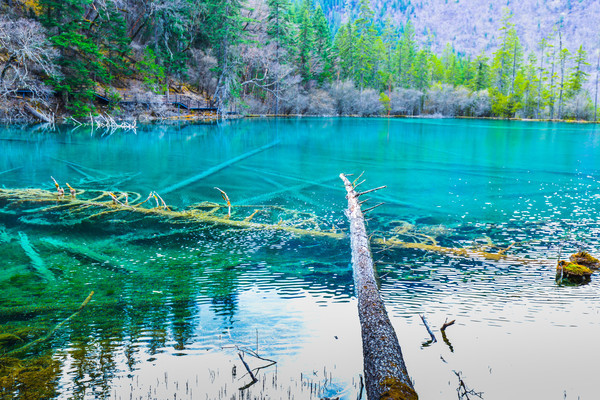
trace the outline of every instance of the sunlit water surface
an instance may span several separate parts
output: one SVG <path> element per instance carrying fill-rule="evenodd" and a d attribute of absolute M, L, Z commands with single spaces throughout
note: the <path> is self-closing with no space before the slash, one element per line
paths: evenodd
<path fill-rule="evenodd" d="M 596 382 L 600 364 L 599 277 L 584 286 L 559 286 L 555 281 L 555 260 L 582 247 L 599 256 L 600 132 L 595 126 L 495 121 L 335 119 L 245 120 L 214 125 L 143 126 L 136 134 L 64 127 L 52 132 L 24 126 L 0 128 L 0 188 L 54 188 L 50 175 L 79 189 L 138 192 L 143 197 L 156 190 L 168 204 L 181 209 L 202 201 L 224 202 L 215 187 L 225 190 L 234 205 L 273 205 L 313 214 L 334 229 L 347 231 L 345 192 L 338 173 L 364 173 L 362 187 L 388 186 L 372 195 L 369 204 L 386 203 L 370 213 L 368 230 L 380 238 L 404 232 L 403 240 L 428 242 L 432 237 L 442 247 L 484 246 L 492 252 L 512 244 L 506 259 L 491 261 L 416 250 L 373 246 L 383 296 L 416 389 L 422 399 L 456 399 L 458 380 L 454 372 L 460 372 L 465 384 L 488 399 L 598 399 L 600 388 Z M 20 213 L 4 204 L 0 217 L 0 321 L 2 332 L 20 332 L 23 342 L 4 342 L 4 352 L 40 337 L 75 311 L 92 289 L 95 293 L 87 308 L 18 358 L 31 359 L 50 354 L 56 367 L 43 384 L 59 398 L 93 399 L 166 398 L 188 399 L 260 397 L 305 399 L 327 397 L 357 399 L 362 371 L 361 343 L 348 240 L 299 237 L 286 233 L 185 225 L 178 230 L 166 223 L 132 224 L 110 217 L 79 223 L 65 211 L 65 223 L 44 221 L 44 215 Z M 23 235 L 56 279 L 40 277 L 23 242 Z M 273 364 L 256 372 L 259 382 L 241 393 L 238 389 L 251 381 L 237 354 L 244 349 L 251 369 Z M 229 160 L 236 161 L 199 180 L 176 185 Z M 425 315 L 439 340 L 432 344 L 418 314 Z M 443 341 L 438 328 L 447 320 L 456 320 Z M 112 267 L 96 262 L 89 254 L 101 254 L 112 259 Z M 246 157 L 238 157 L 266 145 L 273 145 Z M 11 395 L 28 399 L 22 390 Z"/>

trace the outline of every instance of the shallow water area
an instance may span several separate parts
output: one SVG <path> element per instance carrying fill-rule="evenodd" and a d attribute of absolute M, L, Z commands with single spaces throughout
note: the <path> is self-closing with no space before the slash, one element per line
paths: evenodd
<path fill-rule="evenodd" d="M 24 126 L 0 127 L 0 188 L 55 190 L 51 176 L 64 186 L 67 182 L 89 200 L 106 191 L 129 194 L 131 202 L 144 201 L 153 190 L 176 212 L 212 209 L 202 201 L 215 202 L 214 215 L 225 218 L 227 210 L 218 188 L 226 192 L 233 206 L 232 219 L 335 233 L 347 232 L 345 192 L 338 173 L 363 173 L 361 189 L 387 185 L 386 189 L 372 193 L 366 206 L 385 203 L 369 213 L 368 231 L 373 234 L 373 249 L 386 307 L 397 332 L 409 372 L 421 399 L 456 399 L 459 371 L 465 384 L 486 399 L 596 399 L 595 371 L 600 367 L 598 275 L 582 286 L 558 285 L 555 281 L 556 261 L 582 248 L 600 257 L 598 211 L 600 199 L 600 132 L 596 126 L 535 122 L 414 119 L 304 118 L 240 120 L 214 125 L 146 125 L 134 132 L 109 132 L 64 126 L 52 131 Z M 353 285 L 349 239 L 227 225 L 149 214 L 134 216 L 126 210 L 101 212 L 86 204 L 80 207 L 0 199 L 0 351 L 21 361 L 21 370 L 2 362 L 1 394 L 10 398 L 238 398 L 357 398 L 361 390 L 362 358 L 360 331 Z M 48 368 L 34 386 L 25 368 L 37 360 Z M 431 344 L 419 315 L 425 315 L 438 340 Z M 410 248 L 389 245 L 392 237 L 404 243 L 420 243 L 432 247 Z M 239 355 L 256 374 L 257 383 L 241 391 L 251 380 Z M 84 309 L 51 331 L 75 312 L 93 289 L 94 295 Z M 446 320 L 456 320 L 443 337 L 439 329 Z M 504 252 L 505 256 L 490 259 L 480 255 Z M 468 249 L 466 256 L 446 249 Z M 14 350 L 42 338 L 22 352 Z M 147 203 L 160 206 L 158 198 Z"/>

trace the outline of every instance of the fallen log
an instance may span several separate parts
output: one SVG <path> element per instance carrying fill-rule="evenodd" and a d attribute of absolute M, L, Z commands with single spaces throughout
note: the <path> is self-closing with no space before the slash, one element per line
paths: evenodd
<path fill-rule="evenodd" d="M 347 190 L 348 208 L 346 213 L 350 221 L 350 231 L 355 290 L 358 300 L 358 309 L 361 328 L 364 364 L 365 384 L 368 398 L 372 400 L 383 399 L 392 399 L 413 400 L 418 398 L 407 371 L 397 337 L 389 318 L 378 290 L 368 237 L 365 229 L 364 218 L 358 200 L 359 195 L 352 184 L 344 174 L 339 174 Z"/>
<path fill-rule="evenodd" d="M 118 262 L 105 254 L 96 252 L 84 245 L 71 242 L 64 242 L 50 237 L 42 239 L 43 243 L 54 249 L 57 249 L 71 255 L 76 258 L 91 262 L 101 267 L 110 271 L 125 274 L 132 273 L 133 271 L 127 268 L 120 266 Z"/>
<path fill-rule="evenodd" d="M 255 196 L 238 201 L 237 204 L 244 205 L 255 204 L 259 204 L 265 201 L 269 201 L 276 197 L 285 193 L 293 193 L 294 196 L 298 196 L 298 193 L 303 193 L 304 190 L 312 186 L 320 185 L 323 183 L 331 181 L 336 178 L 327 177 L 319 180 L 315 182 L 311 181 L 307 181 L 301 184 L 296 185 L 287 187 L 268 193 Z"/>
<path fill-rule="evenodd" d="M 122 218 L 131 217 L 128 221 L 133 224 L 145 217 L 155 217 L 174 224 L 184 223 L 222 226 L 226 228 L 251 229 L 261 231 L 274 231 L 285 232 L 300 236 L 308 236 L 338 239 L 344 238 L 344 234 L 325 227 L 311 229 L 293 226 L 282 221 L 278 223 L 254 222 L 232 219 L 195 209 L 185 209 L 177 212 L 157 203 L 157 207 L 149 208 L 142 207 L 143 203 L 150 200 L 152 196 L 140 203 L 128 205 L 120 204 L 113 200 L 99 201 L 108 197 L 109 192 L 100 192 L 103 194 L 91 199 L 85 199 L 79 195 L 75 198 L 67 197 L 58 197 L 56 193 L 38 189 L 0 189 L 0 213 L 28 213 L 27 205 L 35 206 L 30 213 L 36 215 L 41 215 L 47 219 L 47 224 L 78 224 L 84 221 L 92 221 L 102 217 L 118 213 Z M 55 214 L 59 214 L 60 221 L 50 220 Z M 37 206 L 41 204 L 47 204 L 46 208 Z M 139 195 L 131 191 L 131 195 Z M 97 191 L 87 191 L 88 194 Z M 20 222 L 26 222 L 22 217 Z"/>
<path fill-rule="evenodd" d="M 160 191 L 160 193 L 164 195 L 170 193 L 183 187 L 187 186 L 216 173 L 225 168 L 231 165 L 277 145 L 280 142 L 277 140 L 273 142 L 248 152 L 234 158 L 212 167 L 201 173 L 197 175 L 191 177 L 180 182 L 172 185 Z"/>
<path fill-rule="evenodd" d="M 38 253 L 31 243 L 27 235 L 23 232 L 19 231 L 20 244 L 24 252 L 31 261 L 31 265 L 36 272 L 42 277 L 48 281 L 54 281 L 55 279 L 54 275 L 48 268 L 42 258 Z"/>
<path fill-rule="evenodd" d="M 90 293 L 77 310 L 68 317 L 60 322 L 56 325 L 45 335 L 16 349 L 10 351 L 4 354 L 6 355 L 10 355 L 23 352 L 33 346 L 37 344 L 45 341 L 49 339 L 55 332 L 69 321 L 79 315 L 80 313 L 90 301 L 93 295 L 94 295 L 94 291 L 91 291 Z"/>
<path fill-rule="evenodd" d="M 18 170 L 23 169 L 23 166 L 19 167 L 18 167 L 3 171 L 0 172 L 0 175 L 4 174 Z"/>
<path fill-rule="evenodd" d="M 25 104 L 24 109 L 38 119 L 44 122 L 49 123 L 53 123 L 53 120 L 49 117 L 40 112 L 28 104 Z"/>

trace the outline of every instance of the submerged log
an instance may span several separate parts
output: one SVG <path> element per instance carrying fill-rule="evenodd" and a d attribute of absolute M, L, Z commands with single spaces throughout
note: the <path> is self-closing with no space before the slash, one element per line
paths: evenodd
<path fill-rule="evenodd" d="M 0 212 L 38 214 L 48 218 L 52 217 L 54 213 L 60 214 L 60 221 L 49 220 L 46 224 L 78 224 L 84 221 L 90 222 L 104 216 L 112 215 L 119 213 L 123 218 L 130 217 L 129 222 L 133 223 L 145 217 L 154 217 L 169 221 L 174 224 L 185 223 L 207 224 L 231 228 L 276 231 L 290 233 L 299 236 L 308 236 L 338 239 L 344 238 L 344 234 L 331 229 L 317 227 L 310 229 L 287 224 L 282 221 L 278 223 L 256 222 L 232 219 L 196 209 L 187 209 L 179 211 L 175 211 L 157 203 L 157 207 L 145 208 L 141 206 L 152 198 L 153 191 L 146 201 L 136 204 L 127 205 L 113 200 L 99 201 L 109 196 L 109 192 L 102 191 L 100 196 L 90 199 L 85 199 L 79 193 L 76 198 L 66 197 L 58 197 L 56 193 L 38 189 L 0 189 Z M 27 205 L 38 205 L 44 203 L 48 206 L 27 209 Z M 70 216 L 74 220 L 70 220 L 62 214 Z M 4 203 L 9 206 L 2 207 Z M 21 218 L 21 222 L 27 221 Z M 96 191 L 87 191 L 91 193 Z"/>
<path fill-rule="evenodd" d="M 31 265 L 36 272 L 42 277 L 48 281 L 54 281 L 55 279 L 54 275 L 48 268 L 42 258 L 37 251 L 33 246 L 30 241 L 27 235 L 23 232 L 19 231 L 20 244 L 24 252 L 31 261 Z"/>
<path fill-rule="evenodd" d="M 167 194 L 194 183 L 218 172 L 227 167 L 252 156 L 275 146 L 279 143 L 279 139 L 275 141 L 231 159 L 210 168 L 201 173 L 165 188 L 159 192 L 164 195 Z"/>
<path fill-rule="evenodd" d="M 378 290 L 368 237 L 365 229 L 364 218 L 358 199 L 360 194 L 356 192 L 354 187 L 344 174 L 340 174 L 347 192 L 348 208 L 346 212 L 350 222 L 351 245 L 355 287 L 358 300 L 358 310 L 361 327 L 366 387 L 368 398 L 373 400 L 380 399 L 394 399 L 413 400 L 418 398 L 406 369 L 401 350 L 395 331 L 391 323 Z"/>

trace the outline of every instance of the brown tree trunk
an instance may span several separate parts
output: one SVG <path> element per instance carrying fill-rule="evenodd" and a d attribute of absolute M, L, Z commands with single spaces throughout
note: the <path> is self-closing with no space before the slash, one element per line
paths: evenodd
<path fill-rule="evenodd" d="M 356 192 L 354 187 L 344 174 L 340 174 L 347 192 L 348 206 L 346 213 L 350 221 L 351 246 L 355 288 L 358 301 L 358 309 L 361 328 L 363 349 L 365 385 L 369 400 L 391 399 L 413 400 L 418 399 L 407 371 L 396 334 L 387 314 L 385 307 L 378 290 L 368 237 L 365 229 L 364 218 L 358 199 L 361 194 Z"/>

